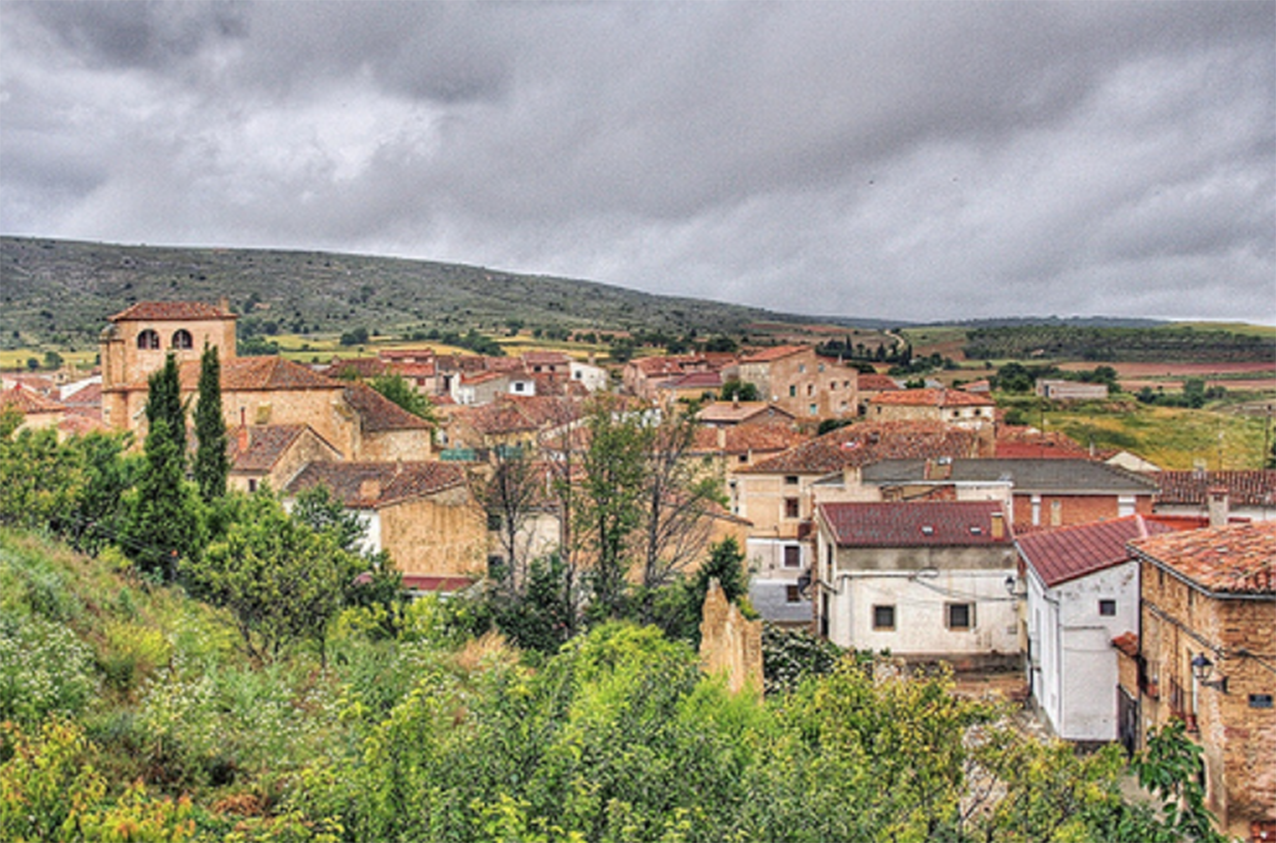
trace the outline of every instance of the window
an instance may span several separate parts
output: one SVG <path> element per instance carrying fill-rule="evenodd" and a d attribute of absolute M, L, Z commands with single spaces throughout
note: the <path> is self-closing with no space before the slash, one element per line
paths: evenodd
<path fill-rule="evenodd" d="M 784 517 L 792 519 L 799 517 L 799 505 L 798 498 L 794 497 L 789 497 L 784 499 Z"/>
<path fill-rule="evenodd" d="M 1098 604 L 1099 608 L 1099 614 L 1102 616 L 1115 616 L 1116 612 L 1116 601 L 1111 599 L 1101 599 Z"/>
<path fill-rule="evenodd" d="M 951 603 L 946 605 L 946 626 L 952 630 L 967 630 L 974 627 L 974 603 Z"/>
<path fill-rule="evenodd" d="M 189 349 L 193 348 L 193 341 L 190 332 L 184 329 L 180 329 L 173 334 L 171 347 L 175 349 Z"/>
<path fill-rule="evenodd" d="M 813 403 L 809 405 L 808 411 L 810 415 L 814 416 L 818 414 L 818 409 L 816 404 Z"/>
<path fill-rule="evenodd" d="M 502 516 L 498 513 L 489 513 L 487 516 L 487 529 L 490 531 L 499 531 L 502 527 Z"/>
<path fill-rule="evenodd" d="M 257 479 L 253 478 L 249 478 L 247 482 L 248 491 L 251 493 L 255 493 L 258 487 L 258 483 Z"/>
<path fill-rule="evenodd" d="M 817 371 L 822 374 L 825 370 L 825 366 L 822 362 L 817 365 Z"/>
<path fill-rule="evenodd" d="M 802 601 L 799 585 L 786 585 L 785 590 L 786 602 L 791 604 L 803 602 Z"/>
<path fill-rule="evenodd" d="M 786 485 L 797 485 L 799 481 L 798 476 L 794 475 L 785 475 L 784 481 Z"/>
<path fill-rule="evenodd" d="M 796 385 L 790 385 L 789 390 L 789 397 L 796 397 L 797 389 Z"/>
<path fill-rule="evenodd" d="M 801 566 L 800 553 L 800 547 L 797 545 L 785 545 L 783 549 L 783 565 L 787 568 L 798 568 Z"/>
<path fill-rule="evenodd" d="M 895 629 L 895 605 L 873 605 L 873 630 L 886 631 Z"/>
<path fill-rule="evenodd" d="M 139 349 L 156 350 L 160 349 L 160 342 L 159 335 L 153 329 L 146 329 L 139 334 L 137 340 L 137 346 Z"/>
<path fill-rule="evenodd" d="M 810 384 L 808 383 L 806 387 L 806 394 L 808 397 L 813 396 L 815 387 L 814 388 L 814 384 Z"/>
<path fill-rule="evenodd" d="M 799 364 L 798 368 L 798 372 L 801 373 L 805 373 L 805 364 Z"/>

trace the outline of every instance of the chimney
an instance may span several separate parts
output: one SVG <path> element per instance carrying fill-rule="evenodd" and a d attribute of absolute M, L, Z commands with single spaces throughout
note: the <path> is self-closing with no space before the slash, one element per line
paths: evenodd
<path fill-rule="evenodd" d="M 994 540 L 1002 540 L 1005 536 L 1005 531 L 1004 514 L 999 511 L 991 513 L 991 535 Z"/>
<path fill-rule="evenodd" d="M 738 409 L 740 402 L 739 391 L 733 394 L 733 409 Z"/>
<path fill-rule="evenodd" d="M 717 438 L 717 448 L 721 451 L 725 451 L 727 443 L 726 428 L 721 426 L 716 428 Z"/>
<path fill-rule="evenodd" d="M 246 409 L 242 407 L 240 409 L 240 425 L 238 433 L 238 448 L 241 455 L 247 453 L 250 444 L 249 431 L 247 427 L 245 419 Z"/>
<path fill-rule="evenodd" d="M 230 303 L 228 297 L 222 296 L 219 300 L 218 306 L 220 310 L 224 313 L 230 313 Z"/>
<path fill-rule="evenodd" d="M 373 502 L 377 501 L 381 495 L 381 484 L 379 479 L 375 478 L 368 478 L 361 480 L 359 487 L 359 498 L 364 501 Z"/>
<path fill-rule="evenodd" d="M 1209 524 L 1210 528 L 1226 526 L 1229 520 L 1229 495 L 1228 488 L 1223 486 L 1212 486 L 1207 491 L 1207 500 Z"/>

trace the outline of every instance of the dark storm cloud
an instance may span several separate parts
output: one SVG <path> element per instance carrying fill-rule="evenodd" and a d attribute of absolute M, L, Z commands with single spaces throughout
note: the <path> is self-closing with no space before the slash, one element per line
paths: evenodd
<path fill-rule="evenodd" d="M 697 294 L 799 312 L 925 318 L 1051 312 L 1276 319 L 1276 73 L 1276 7 L 1271 3 L 480 3 L 0 3 L 0 186 L 0 230 L 128 241 L 273 245 L 384 252 L 586 277 L 660 292 Z"/>

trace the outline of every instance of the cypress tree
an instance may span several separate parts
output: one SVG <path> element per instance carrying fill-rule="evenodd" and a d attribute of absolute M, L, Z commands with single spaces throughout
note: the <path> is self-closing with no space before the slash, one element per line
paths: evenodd
<path fill-rule="evenodd" d="M 176 445 L 184 470 L 186 455 L 186 434 L 185 411 L 181 401 L 179 373 L 175 357 L 170 353 L 166 359 L 164 367 L 152 374 L 148 380 L 148 399 L 145 410 L 148 423 L 148 441 L 158 419 L 164 419 L 167 426 L 167 435 Z"/>
<path fill-rule="evenodd" d="M 145 463 L 133 501 L 127 549 L 143 571 L 161 576 L 166 581 L 173 580 L 179 559 L 197 554 L 203 542 L 204 530 L 201 507 L 185 477 L 184 462 L 175 437 L 171 435 L 167 419 L 157 416 L 144 444 Z"/>
<path fill-rule="evenodd" d="M 217 347 L 206 345 L 201 357 L 201 371 L 198 389 L 198 402 L 194 411 L 195 430 L 197 443 L 193 472 L 202 499 L 206 502 L 225 496 L 230 465 L 227 453 L 227 432 L 224 418 L 220 387 L 220 365 Z"/>

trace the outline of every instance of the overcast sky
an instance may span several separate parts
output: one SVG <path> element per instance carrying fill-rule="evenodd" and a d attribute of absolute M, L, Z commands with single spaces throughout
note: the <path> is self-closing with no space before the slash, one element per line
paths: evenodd
<path fill-rule="evenodd" d="M 1235 319 L 1276 324 L 1276 2 L 1008 2 L 572 3 L 262 2 L 258 3 L 0 2 L 0 233 L 134 243 L 304 248 L 416 257 L 595 280 L 651 292 L 690 295 L 808 314 L 927 320 L 1010 315 L 1100 315 Z"/>

